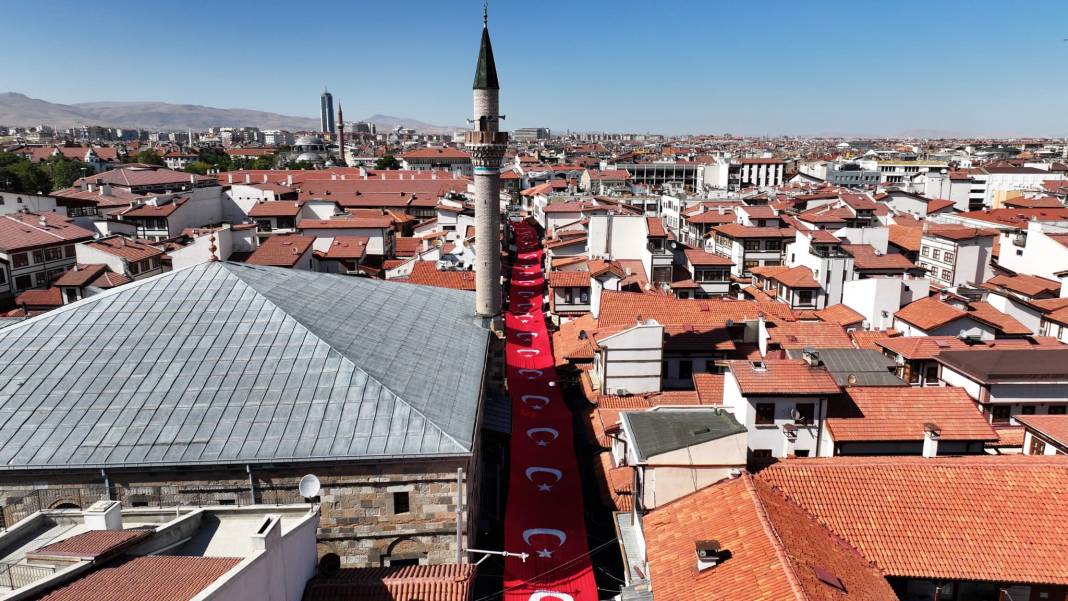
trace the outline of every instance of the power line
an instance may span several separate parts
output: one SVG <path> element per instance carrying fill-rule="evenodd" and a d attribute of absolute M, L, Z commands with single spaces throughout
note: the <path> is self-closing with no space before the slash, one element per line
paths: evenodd
<path fill-rule="evenodd" d="M 516 589 L 521 588 L 555 571 L 568 566 L 617 541 L 617 537 L 606 542 L 555 567 L 538 574 L 528 580 L 477 599 L 474 601 L 485 601 Z"/>

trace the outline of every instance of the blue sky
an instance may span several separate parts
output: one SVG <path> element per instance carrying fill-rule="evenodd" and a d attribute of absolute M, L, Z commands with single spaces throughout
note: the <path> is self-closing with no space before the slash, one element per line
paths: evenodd
<path fill-rule="evenodd" d="M 546 126 L 559 130 L 683 133 L 897 135 L 918 130 L 1001 135 L 1068 135 L 1068 7 L 1064 0 L 1026 1 L 753 2 L 601 0 L 493 0 L 490 21 L 502 89 L 502 107 L 510 127 Z M 58 0 L 3 0 L 6 59 L 0 63 L 0 89 L 62 103 L 114 100 L 148 100 L 256 109 L 316 117 L 319 92 L 327 85 L 352 121 L 378 112 L 447 125 L 463 124 L 470 111 L 470 91 L 480 26 L 481 4 L 478 0 L 419 0 L 363 2 L 244 0 L 157 2 Z"/>

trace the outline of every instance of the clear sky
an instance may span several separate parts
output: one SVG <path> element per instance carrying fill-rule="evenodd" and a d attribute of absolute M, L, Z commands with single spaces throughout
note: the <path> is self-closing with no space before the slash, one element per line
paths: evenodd
<path fill-rule="evenodd" d="M 925 130 L 951 134 L 1068 135 L 1068 0 L 821 2 L 774 1 L 492 0 L 489 20 L 502 89 L 502 108 L 510 127 L 545 126 L 562 130 L 681 133 L 898 135 Z M 348 121 L 379 113 L 459 126 L 471 113 L 470 96 L 481 18 L 480 0 L 319 1 L 237 0 L 161 2 L 58 0 L 2 0 L 5 58 L 0 63 L 0 89 L 60 103 L 112 100 L 147 100 L 246 108 L 313 117 L 318 115 L 318 95 L 326 85 L 343 104 Z"/>

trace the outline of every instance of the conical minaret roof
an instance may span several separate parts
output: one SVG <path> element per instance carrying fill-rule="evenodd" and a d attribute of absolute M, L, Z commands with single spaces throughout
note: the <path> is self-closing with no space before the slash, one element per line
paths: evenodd
<path fill-rule="evenodd" d="M 480 51 L 474 80 L 473 89 L 487 89 L 500 90 L 499 86 L 491 42 L 488 30 L 488 24 L 484 23 L 484 27 L 482 33 Z"/>

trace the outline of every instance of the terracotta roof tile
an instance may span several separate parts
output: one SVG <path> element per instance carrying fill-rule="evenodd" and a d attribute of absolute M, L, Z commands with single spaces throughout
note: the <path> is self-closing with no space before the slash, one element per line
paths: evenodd
<path fill-rule="evenodd" d="M 164 254 L 163 250 L 149 244 L 120 235 L 114 235 L 82 243 L 86 246 L 134 262 L 156 257 L 160 257 Z"/>
<path fill-rule="evenodd" d="M 411 273 L 406 281 L 415 284 L 460 290 L 475 291 L 475 275 L 473 271 L 447 271 L 439 270 L 436 261 L 416 261 Z"/>
<path fill-rule="evenodd" d="M 147 538 L 152 534 L 150 530 L 105 530 L 84 532 L 55 543 L 43 546 L 34 550 L 29 554 L 40 556 L 94 558 L 105 556 L 125 547 L 134 542 Z"/>
<path fill-rule="evenodd" d="M 864 316 L 850 307 L 844 304 L 839 303 L 825 308 L 816 312 L 817 317 L 821 320 L 825 322 L 836 324 L 840 326 L 857 325 L 864 321 Z"/>
<path fill-rule="evenodd" d="M 258 247 L 246 261 L 248 264 L 287 267 L 291 267 L 297 264 L 313 245 L 315 238 L 296 234 L 270 236 Z"/>
<path fill-rule="evenodd" d="M 66 217 L 54 212 L 42 212 L 38 213 L 13 213 L 0 215 L 0 251 L 9 253 L 15 251 L 49 246 L 62 245 L 80 241 L 92 240 L 93 233 L 76 225 Z"/>
<path fill-rule="evenodd" d="M 307 583 L 302 601 L 468 601 L 475 565 L 469 564 L 448 564 L 371 568 L 346 568 L 331 576 L 315 576 Z"/>
<path fill-rule="evenodd" d="M 1031 297 L 1043 294 L 1049 294 L 1055 296 L 1059 293 L 1061 285 L 1059 281 L 1027 274 L 1019 274 L 1015 275 L 999 275 L 992 278 L 981 286 L 992 289 L 1004 288 L 1007 290 Z"/>
<path fill-rule="evenodd" d="M 1061 445 L 1068 446 L 1068 415 L 1043 414 L 1024 415 L 1020 414 L 1013 417 L 1026 427 Z"/>
<path fill-rule="evenodd" d="M 776 490 L 746 474 L 739 478 L 722 481 L 653 510 L 643 518 L 651 584 L 657 598 L 683 601 L 703 599 L 751 601 L 781 601 L 787 599 L 818 601 L 840 601 L 847 594 L 822 580 L 838 579 L 851 600 L 891 600 L 897 598 L 881 574 L 853 548 L 837 537 Z M 732 554 L 730 558 L 713 567 L 697 571 L 696 542 L 713 539 Z"/>
<path fill-rule="evenodd" d="M 187 601 L 202 591 L 239 563 L 241 559 L 179 556 L 161 556 L 137 557 L 96 570 L 42 597 L 40 601 L 96 601 L 104 599 L 111 601 Z"/>
<path fill-rule="evenodd" d="M 834 440 L 839 442 L 854 441 L 923 441 L 925 424 L 932 423 L 939 427 L 942 441 L 995 441 L 999 438 L 976 405 L 963 389 L 954 387 L 851 387 L 844 390 L 848 399 L 834 404 L 828 412 L 827 426 Z"/>
<path fill-rule="evenodd" d="M 699 330 L 724 327 L 728 319 L 737 322 L 756 319 L 762 314 L 777 322 L 794 320 L 794 314 L 785 303 L 734 300 L 730 299 L 682 300 L 663 295 L 610 291 L 602 291 L 598 324 L 600 328 L 619 326 L 633 326 L 637 319 L 653 319 L 666 326 L 693 326 Z"/>
<path fill-rule="evenodd" d="M 260 217 L 295 217 L 300 213 L 301 209 L 300 203 L 292 201 L 267 201 L 257 203 L 248 211 L 248 216 L 253 218 Z"/>
<path fill-rule="evenodd" d="M 833 377 L 825 369 L 813 367 L 803 360 L 780 359 L 759 361 L 727 361 L 731 373 L 734 377 L 743 395 L 759 395 L 787 393 L 793 395 L 816 395 L 837 394 L 840 390 Z"/>
<path fill-rule="evenodd" d="M 877 350 L 881 351 L 882 347 L 878 343 L 879 341 L 900 336 L 900 332 L 892 329 L 887 330 L 854 330 L 848 333 L 856 348 L 861 349 Z"/>
<path fill-rule="evenodd" d="M 840 325 L 834 323 L 799 321 L 798 322 L 780 323 L 768 328 L 769 341 L 784 349 L 802 349 L 807 347 L 820 348 L 854 348 L 852 340 Z"/>
<path fill-rule="evenodd" d="M 889 576 L 943 579 L 1068 585 L 1068 559 L 1062 550 L 1068 545 L 1068 512 L 1062 491 L 1068 490 L 1068 456 L 975 456 L 971 457 L 910 457 L 818 458 L 780 462 L 761 471 L 757 478 L 773 485 L 881 567 Z"/>
<path fill-rule="evenodd" d="M 734 265 L 733 261 L 727 258 L 699 249 L 686 249 L 684 252 L 687 259 L 693 266 L 730 266 Z"/>
<path fill-rule="evenodd" d="M 547 273 L 548 283 L 550 287 L 590 287 L 591 284 L 590 271 L 551 271 Z"/>
<path fill-rule="evenodd" d="M 890 244 L 911 252 L 919 252 L 920 250 L 923 231 L 921 227 L 910 227 L 902 225 L 893 224 L 888 227 L 888 240 Z"/>

